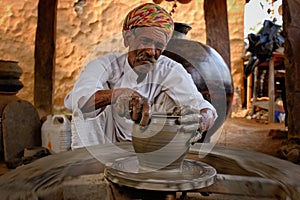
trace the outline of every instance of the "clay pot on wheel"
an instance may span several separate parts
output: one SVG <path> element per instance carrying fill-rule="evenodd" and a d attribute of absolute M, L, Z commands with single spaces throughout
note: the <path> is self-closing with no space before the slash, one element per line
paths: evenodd
<path fill-rule="evenodd" d="M 138 158 L 139 164 L 139 169 L 142 171 L 167 170 L 181 171 L 182 164 L 186 154 L 189 149 L 190 145 L 190 140 L 192 137 L 192 133 L 185 133 L 180 131 L 181 126 L 177 122 L 178 117 L 172 116 L 165 117 L 152 117 L 149 126 L 145 129 L 141 128 L 138 124 L 134 125 L 132 141 L 133 146 Z"/>

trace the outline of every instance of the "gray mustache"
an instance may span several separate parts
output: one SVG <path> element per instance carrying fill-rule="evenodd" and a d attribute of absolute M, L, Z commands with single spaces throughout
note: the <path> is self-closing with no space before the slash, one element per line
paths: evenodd
<path fill-rule="evenodd" d="M 137 57 L 137 61 L 150 61 L 151 63 L 155 63 L 156 61 L 155 57 L 153 56 L 143 55 L 141 55 Z"/>

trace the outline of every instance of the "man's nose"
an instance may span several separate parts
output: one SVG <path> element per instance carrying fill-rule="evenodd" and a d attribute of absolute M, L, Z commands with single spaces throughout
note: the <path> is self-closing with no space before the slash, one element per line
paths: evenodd
<path fill-rule="evenodd" d="M 149 42 L 146 47 L 145 50 L 148 55 L 153 56 L 154 56 L 156 51 L 156 47 L 154 43 L 153 42 Z"/>
<path fill-rule="evenodd" d="M 155 56 L 155 49 L 153 48 L 148 48 L 144 50 L 146 51 L 146 53 L 150 56 Z"/>

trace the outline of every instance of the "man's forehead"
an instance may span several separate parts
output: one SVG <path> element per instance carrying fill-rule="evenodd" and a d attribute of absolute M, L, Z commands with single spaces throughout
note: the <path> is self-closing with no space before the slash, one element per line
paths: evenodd
<path fill-rule="evenodd" d="M 135 35 L 136 35 L 140 37 L 145 37 L 150 38 L 161 41 L 161 42 L 166 43 L 167 41 L 167 37 L 166 35 L 161 28 L 157 27 L 137 27 L 139 28 L 135 28 L 134 31 Z"/>

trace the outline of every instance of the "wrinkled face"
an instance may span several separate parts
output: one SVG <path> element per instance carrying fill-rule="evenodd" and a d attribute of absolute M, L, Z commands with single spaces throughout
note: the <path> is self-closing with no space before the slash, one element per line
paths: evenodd
<path fill-rule="evenodd" d="M 158 28 L 151 28 L 137 28 L 133 30 L 131 34 L 126 38 L 128 47 L 129 45 L 128 59 L 129 63 L 134 70 L 139 74 L 145 74 L 153 69 L 157 60 L 160 56 L 165 47 L 166 47 L 167 41 L 166 35 Z"/>

